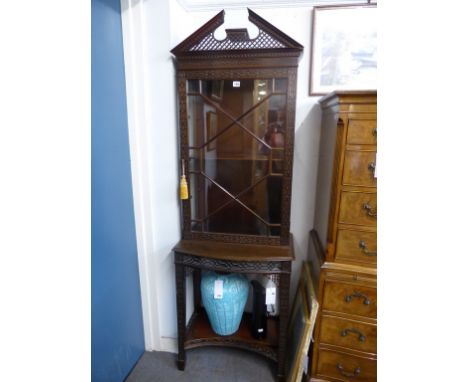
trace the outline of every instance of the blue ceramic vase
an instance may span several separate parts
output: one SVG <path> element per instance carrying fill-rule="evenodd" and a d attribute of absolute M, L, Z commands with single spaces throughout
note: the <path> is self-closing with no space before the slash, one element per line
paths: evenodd
<path fill-rule="evenodd" d="M 219 335 L 230 335 L 236 332 L 239 328 L 249 291 L 249 282 L 245 276 L 237 274 L 233 274 L 221 275 L 214 272 L 203 272 L 201 282 L 201 293 L 202 301 L 208 316 L 211 325 L 214 332 Z M 223 289 L 222 298 L 214 299 L 215 280 L 222 280 L 223 284 Z"/>

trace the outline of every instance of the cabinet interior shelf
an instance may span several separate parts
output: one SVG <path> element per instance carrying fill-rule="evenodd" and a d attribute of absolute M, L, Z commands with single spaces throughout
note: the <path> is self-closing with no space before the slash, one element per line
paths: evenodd
<path fill-rule="evenodd" d="M 244 312 L 238 332 L 228 336 L 222 336 L 215 333 L 212 329 L 205 310 L 203 308 L 199 308 L 198 312 L 194 312 L 187 327 L 186 337 L 184 345 L 186 349 L 207 346 L 228 346 L 255 351 L 277 362 L 279 322 L 278 317 L 269 317 L 267 320 L 267 335 L 265 339 L 256 339 L 251 334 L 251 313 Z"/>

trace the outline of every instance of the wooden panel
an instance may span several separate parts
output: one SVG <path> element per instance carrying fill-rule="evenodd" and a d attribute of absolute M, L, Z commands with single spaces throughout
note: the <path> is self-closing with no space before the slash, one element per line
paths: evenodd
<path fill-rule="evenodd" d="M 377 193 L 348 192 L 344 191 L 341 195 L 341 200 L 339 216 L 339 223 L 351 224 L 369 226 L 375 227 L 377 223 Z"/>
<path fill-rule="evenodd" d="M 369 286 L 375 288 L 376 284 L 377 270 L 374 268 L 364 267 L 363 265 L 359 265 L 349 264 L 337 262 L 325 262 L 322 266 L 322 270 L 326 271 L 326 276 L 327 280 L 343 281 L 344 282 L 349 281 L 356 282 L 360 285 Z"/>
<path fill-rule="evenodd" d="M 292 244 L 288 246 L 275 246 L 225 243 L 191 240 L 186 240 L 182 239 L 173 249 L 175 252 L 198 256 L 223 260 L 244 261 L 289 261 L 294 260 L 294 254 Z"/>
<path fill-rule="evenodd" d="M 372 265 L 377 263 L 377 232 L 370 232 L 355 230 L 350 230 L 338 229 L 335 260 L 342 261 L 350 261 Z"/>
<path fill-rule="evenodd" d="M 221 336 L 215 333 L 212 328 L 207 315 L 204 309 L 200 309 L 200 313 L 195 313 L 194 316 L 187 329 L 187 333 L 185 343 L 185 348 L 192 348 L 200 346 L 206 346 L 219 344 L 225 342 L 228 344 L 237 340 L 254 344 L 257 346 L 270 347 L 276 348 L 278 344 L 278 327 L 279 323 L 278 318 L 269 318 L 267 321 L 267 338 L 258 340 L 252 336 L 251 331 L 252 324 L 251 322 L 252 318 L 250 313 L 244 313 L 239 329 L 231 335 L 227 336 Z"/>
<path fill-rule="evenodd" d="M 377 297 L 376 288 L 361 285 L 351 282 L 343 282 L 327 280 L 326 279 L 324 287 L 323 304 L 322 306 L 324 311 L 331 311 L 344 313 L 371 318 L 377 318 Z"/>
<path fill-rule="evenodd" d="M 336 213 L 338 206 L 338 197 L 339 199 L 338 187 L 340 180 L 341 174 L 343 150 L 342 148 L 344 145 L 344 131 L 343 122 L 340 118 L 337 126 L 336 141 L 334 155 L 332 182 L 330 201 L 329 218 L 327 236 L 327 241 L 332 241 L 333 234 L 336 221 Z"/>
<path fill-rule="evenodd" d="M 377 379 L 377 361 L 373 359 L 369 359 L 335 351 L 320 349 L 318 359 L 317 375 L 330 378 L 334 381 L 348 381 L 371 382 L 375 382 Z"/>
<path fill-rule="evenodd" d="M 362 108 L 373 109 L 376 113 L 377 93 L 375 90 L 364 90 L 360 91 L 350 90 L 345 90 L 343 91 L 335 91 L 321 98 L 319 101 L 322 107 L 322 109 L 326 109 L 336 105 L 340 105 L 342 109 L 349 109 Z"/>
<path fill-rule="evenodd" d="M 342 184 L 345 185 L 349 185 L 371 187 L 377 186 L 377 178 L 374 177 L 374 170 L 376 163 L 376 151 L 361 151 L 347 150 L 345 154 L 344 168 Z"/>
<path fill-rule="evenodd" d="M 347 143 L 350 144 L 370 144 L 374 145 L 377 144 L 377 122 L 375 119 L 363 120 L 354 119 L 350 119 L 348 124 Z"/>
<path fill-rule="evenodd" d="M 375 104 L 351 104 L 346 110 L 350 113 L 376 113 L 377 111 L 377 105 Z M 344 109 L 342 106 L 342 110 Z"/>
<path fill-rule="evenodd" d="M 377 325 L 326 315 L 323 315 L 321 321 L 319 341 L 325 343 L 333 345 L 345 347 L 371 353 L 376 353 L 377 349 Z"/>

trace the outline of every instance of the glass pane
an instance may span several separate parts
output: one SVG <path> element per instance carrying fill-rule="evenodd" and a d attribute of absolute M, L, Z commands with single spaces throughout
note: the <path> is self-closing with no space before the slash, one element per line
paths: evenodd
<path fill-rule="evenodd" d="M 239 234 L 260 235 L 267 235 L 268 231 L 267 227 L 263 222 L 237 202 L 236 201 L 207 219 L 207 227 L 210 232 Z"/>
<path fill-rule="evenodd" d="M 189 182 L 189 195 L 191 203 L 191 215 L 192 219 L 197 220 L 201 220 L 203 216 L 205 198 L 206 198 L 205 194 L 202 180 L 199 174 L 190 173 L 188 178 Z"/>
<path fill-rule="evenodd" d="M 286 96 L 274 94 L 267 97 L 256 103 L 253 108 L 249 109 L 248 112 L 244 113 L 239 120 L 240 124 L 246 127 L 258 137 L 262 138 L 265 134 L 269 125 L 273 123 L 278 123 L 282 129 L 285 125 L 284 115 L 285 117 Z"/>
<path fill-rule="evenodd" d="M 285 78 L 278 78 L 273 80 L 274 82 L 273 86 L 274 90 L 274 92 L 279 92 L 286 93 L 287 91 L 287 79 Z"/>
<path fill-rule="evenodd" d="M 271 224 L 280 224 L 281 220 L 281 210 L 282 188 L 282 176 L 269 176 L 267 182 L 268 206 L 268 222 Z M 275 236 L 280 236 L 280 227 L 272 227 L 270 230 L 270 235 Z"/>
<path fill-rule="evenodd" d="M 189 156 L 188 171 L 191 172 L 200 172 L 201 168 L 201 150 L 197 150 L 193 149 L 195 150 L 189 150 Z"/>
<path fill-rule="evenodd" d="M 188 133 L 188 141 L 190 147 L 198 147 L 202 145 L 205 141 L 204 136 L 205 127 L 204 114 L 203 112 L 204 108 L 204 104 L 203 100 L 200 96 L 196 95 L 189 95 L 187 98 L 187 105 L 188 113 L 187 117 Z"/>
<path fill-rule="evenodd" d="M 204 218 L 212 214 L 224 206 L 231 202 L 233 202 L 233 198 L 228 195 L 225 191 L 216 184 L 205 178 L 205 183 L 207 191 L 207 208 L 205 212 Z"/>
<path fill-rule="evenodd" d="M 202 225 L 201 223 L 196 221 L 192 221 L 191 224 L 191 231 L 198 232 L 202 232 Z"/>
<path fill-rule="evenodd" d="M 258 215 L 265 221 L 270 224 L 280 224 L 281 208 L 281 200 L 282 180 L 282 176 L 269 176 L 259 182 L 253 187 L 249 189 L 239 197 L 239 200 L 250 208 L 254 212 Z"/>
<path fill-rule="evenodd" d="M 270 174 L 281 175 L 283 171 L 286 119 L 286 99 L 287 79 L 243 79 L 239 80 L 187 80 L 187 96 L 189 156 L 188 169 L 190 176 L 192 229 L 197 231 L 265 235 L 279 235 L 279 229 L 267 225 L 280 223 L 282 177 Z"/>
<path fill-rule="evenodd" d="M 201 81 L 199 80 L 188 80 L 187 83 L 187 92 L 190 93 L 194 93 L 192 92 L 199 93 L 200 91 L 200 85 Z"/>
<path fill-rule="evenodd" d="M 234 199 L 221 188 L 208 179 L 206 175 L 199 173 L 190 173 L 190 187 L 191 209 L 191 215 L 192 219 L 202 221 L 221 208 L 234 201 Z"/>

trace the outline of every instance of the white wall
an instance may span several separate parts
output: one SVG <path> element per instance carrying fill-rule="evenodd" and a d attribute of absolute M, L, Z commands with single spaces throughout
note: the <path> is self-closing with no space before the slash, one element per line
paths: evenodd
<path fill-rule="evenodd" d="M 126 72 L 131 153 L 138 247 L 146 346 L 147 350 L 175 351 L 176 327 L 175 286 L 172 248 L 180 238 L 180 221 L 179 202 L 177 198 L 178 176 L 178 148 L 175 73 L 170 52 L 172 48 L 215 15 L 220 10 L 188 11 L 175 0 L 122 0 L 122 15 Z M 317 104 L 317 97 L 308 97 L 312 7 L 268 8 L 264 5 L 258 9 L 250 7 L 254 11 L 304 46 L 304 51 L 299 64 L 296 113 L 296 142 L 294 156 L 291 227 L 294 238 L 296 260 L 293 265 L 291 297 L 296 287 L 301 263 L 307 256 L 308 232 L 313 226 L 316 175 L 318 160 L 320 109 Z M 226 10 L 225 27 L 247 27 L 247 11 L 238 9 Z"/>

